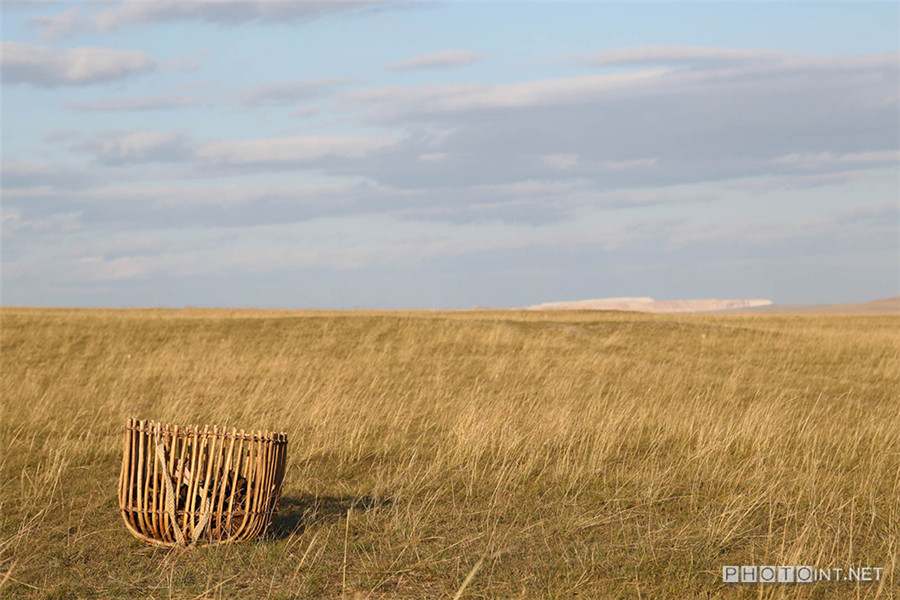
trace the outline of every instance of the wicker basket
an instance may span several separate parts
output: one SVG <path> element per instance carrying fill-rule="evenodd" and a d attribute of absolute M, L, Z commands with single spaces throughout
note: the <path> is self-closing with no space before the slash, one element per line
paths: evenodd
<path fill-rule="evenodd" d="M 137 539 L 159 546 L 209 545 L 246 539 L 263 534 L 271 524 L 279 500 L 284 473 L 287 439 L 284 433 L 231 431 L 193 427 L 180 428 L 172 425 L 129 419 L 125 425 L 124 450 L 119 489 L 119 507 L 127 528 Z"/>

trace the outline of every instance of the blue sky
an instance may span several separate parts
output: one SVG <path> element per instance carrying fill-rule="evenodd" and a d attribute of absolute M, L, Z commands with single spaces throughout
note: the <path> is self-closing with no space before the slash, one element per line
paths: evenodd
<path fill-rule="evenodd" d="M 853 302 L 900 295 L 900 239 L 898 215 L 898 5 L 890 3 L 770 4 L 433 3 L 161 2 L 3 3 L 2 302 L 7 305 L 102 306 L 409 307 L 434 308 L 503 307 L 611 296 L 765 298 L 784 303 Z"/>

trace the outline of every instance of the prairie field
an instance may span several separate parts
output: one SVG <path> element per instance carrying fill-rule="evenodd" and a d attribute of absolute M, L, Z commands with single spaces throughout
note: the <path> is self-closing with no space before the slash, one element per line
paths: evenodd
<path fill-rule="evenodd" d="M 4 308 L 0 314 L 2 385 L 2 519 L 0 593 L 4 598 L 306 598 L 343 599 L 534 598 L 899 598 L 900 580 L 900 316 L 662 315 L 604 312 L 341 312 L 229 310 L 90 310 Z M 273 530 L 260 540 L 207 548 L 165 550 L 141 544 L 126 531 L 116 504 L 124 424 L 127 418 L 283 431 L 290 439 L 283 495 Z M 797 584 L 722 584 L 724 565 L 811 565 L 821 568 L 880 567 L 880 581 Z"/>

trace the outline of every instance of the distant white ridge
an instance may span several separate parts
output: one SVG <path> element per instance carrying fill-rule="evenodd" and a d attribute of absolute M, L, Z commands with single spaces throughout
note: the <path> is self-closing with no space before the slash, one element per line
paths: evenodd
<path fill-rule="evenodd" d="M 731 300 L 705 299 L 665 301 L 656 301 L 648 297 L 623 297 L 621 298 L 608 298 L 574 301 L 552 302 L 526 307 L 526 310 L 617 310 L 653 313 L 685 313 L 708 312 L 723 310 L 771 305 L 772 301 L 765 299 Z"/>

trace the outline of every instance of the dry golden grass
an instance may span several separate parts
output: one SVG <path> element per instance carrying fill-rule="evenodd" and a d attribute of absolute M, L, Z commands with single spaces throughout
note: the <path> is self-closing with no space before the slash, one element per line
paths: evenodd
<path fill-rule="evenodd" d="M 656 316 L 618 313 L 179 311 L 6 309 L 2 310 L 2 523 L 0 595 L 27 598 L 803 598 L 900 598 L 900 317 L 735 316 Z M 141 545 L 127 533 L 118 514 L 116 495 L 123 421 L 128 416 L 178 422 L 283 430 L 289 434 L 288 467 L 280 516 L 267 540 L 207 549 L 165 551 Z M 754 586 L 721 584 L 722 565 L 881 566 L 881 582 Z"/>

